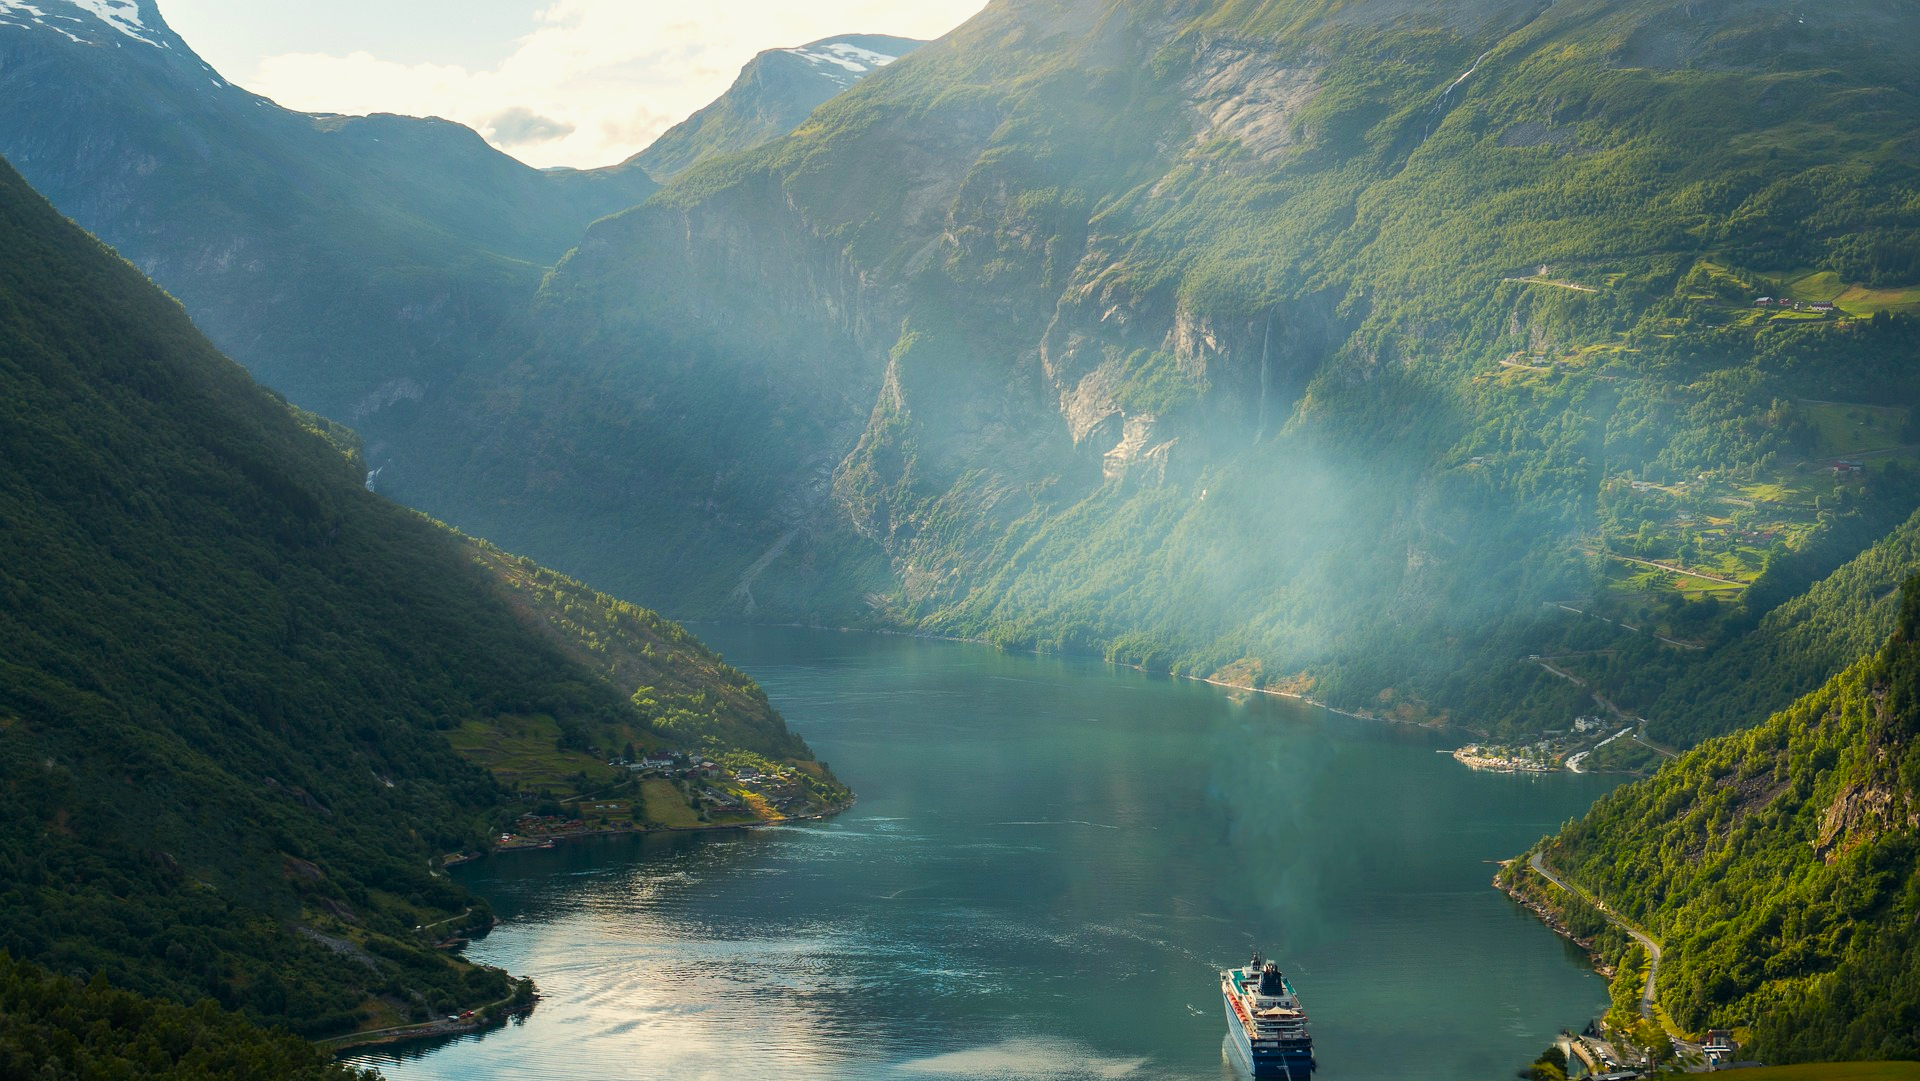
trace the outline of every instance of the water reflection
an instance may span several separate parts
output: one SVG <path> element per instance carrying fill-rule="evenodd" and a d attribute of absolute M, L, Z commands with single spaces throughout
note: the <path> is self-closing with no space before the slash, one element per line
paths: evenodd
<path fill-rule="evenodd" d="M 760 631 L 713 634 L 862 795 L 855 810 L 832 822 L 744 833 L 601 839 L 494 858 L 456 871 L 496 905 L 503 926 L 471 948 L 476 957 L 536 977 L 546 998 L 531 1019 L 487 1034 L 363 1058 L 397 1078 L 789 1078 L 1229 1078 L 1216 971 L 1257 947 L 1283 960 L 1314 1015 L 1322 1078 L 1504 1076 L 1604 1000 L 1604 988 L 1563 945 L 1486 885 L 1492 865 L 1588 804 L 1609 782 L 1591 777 L 1529 779 L 1469 774 L 1440 753 L 1432 734 L 1361 722 L 1269 699 L 1233 704 L 1211 688 L 1111 672 L 1100 666 L 907 639 Z"/>

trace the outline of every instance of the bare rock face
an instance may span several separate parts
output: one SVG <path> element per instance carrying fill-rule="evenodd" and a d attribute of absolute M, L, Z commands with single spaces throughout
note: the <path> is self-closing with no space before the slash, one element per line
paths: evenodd
<path fill-rule="evenodd" d="M 1903 805 L 1905 801 L 1888 788 L 1856 782 L 1843 789 L 1821 815 L 1819 831 L 1813 843 L 1816 853 L 1831 864 L 1855 844 L 1889 824 L 1897 805 Z"/>
<path fill-rule="evenodd" d="M 1273 56 L 1270 50 L 1248 44 L 1218 43 L 1204 49 L 1181 87 L 1197 119 L 1190 155 L 1198 156 L 1230 147 L 1255 163 L 1272 163 L 1299 142 L 1298 115 L 1312 99 L 1318 83 L 1313 68 L 1293 66 Z"/>

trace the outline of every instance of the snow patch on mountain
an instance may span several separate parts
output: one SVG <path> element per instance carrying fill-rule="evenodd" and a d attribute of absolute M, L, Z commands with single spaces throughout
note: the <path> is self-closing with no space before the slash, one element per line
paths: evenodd
<path fill-rule="evenodd" d="M 141 20 L 136 0 L 69 0 L 73 5 L 89 12 L 99 19 L 126 36 L 150 45 L 165 47 L 163 42 L 144 36 L 141 31 L 152 32 Z"/>
<path fill-rule="evenodd" d="M 164 40 L 146 36 L 155 32 L 141 21 L 137 0 L 42 0 L 54 7 L 76 8 L 121 34 L 148 45 L 164 48 L 170 47 Z M 53 20 L 80 25 L 84 20 L 81 16 L 48 11 L 26 0 L 0 0 L 0 21 L 23 25 L 28 22 L 59 32 L 76 42 L 86 43 L 84 39 Z"/>
<path fill-rule="evenodd" d="M 163 38 L 149 38 L 155 30 L 140 21 L 140 4 L 134 0 L 41 0 L 57 8 L 76 8 L 138 42 L 159 48 L 169 48 Z M 59 23 L 84 23 L 84 17 L 57 12 L 49 13 L 24 0 L 0 0 L 0 23 L 19 25 L 30 23 L 61 33 L 71 40 L 87 44 L 85 40 Z M 59 24 L 47 19 L 58 19 Z"/>
<path fill-rule="evenodd" d="M 822 72 L 844 85 L 849 85 L 858 77 L 894 62 L 898 57 L 843 42 L 835 42 L 781 50 L 800 57 L 816 65 L 838 67 L 846 73 L 832 71 Z"/>
<path fill-rule="evenodd" d="M 0 25 L 24 25 L 29 22 L 62 33 L 71 40 L 84 44 L 83 39 L 60 27 L 47 23 L 45 13 L 33 5 L 22 0 L 0 0 Z"/>

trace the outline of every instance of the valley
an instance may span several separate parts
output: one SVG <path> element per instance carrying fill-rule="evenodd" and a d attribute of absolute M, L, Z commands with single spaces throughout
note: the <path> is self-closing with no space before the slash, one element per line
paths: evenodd
<path fill-rule="evenodd" d="M 1618 784 L 1618 778 L 1559 775 L 1519 789 L 1510 778 L 1468 774 L 1434 751 L 1445 739 L 1429 731 L 1391 729 L 1266 696 L 1236 704 L 1205 685 L 1146 676 L 1087 659 L 1011 655 L 984 646 L 894 636 L 763 627 L 714 629 L 709 638 L 763 685 L 860 796 L 859 805 L 827 822 L 740 832 L 613 837 L 499 856 L 453 869 L 500 913 L 501 924 L 470 948 L 476 958 L 534 976 L 544 996 L 524 1021 L 474 1037 L 363 1052 L 350 1058 L 397 1081 L 585 1074 L 624 1081 L 732 1070 L 746 1028 L 765 1067 L 793 1079 L 1022 1076 L 1207 1079 L 1234 1077 L 1223 1053 L 1217 970 L 1258 944 L 1286 961 L 1313 1018 L 1324 1078 L 1392 1075 L 1408 1046 L 1434 1047 L 1424 1074 L 1463 1081 L 1506 1071 L 1562 1022 L 1601 1007 L 1606 985 L 1551 934 L 1485 886 L 1488 854 L 1519 843 Z"/>
<path fill-rule="evenodd" d="M 1917 1058 L 1915 669 L 1920 599 L 1920 9 L 1852 0 L 1807 13 L 1776 0 L 996 0 L 935 41 L 865 32 L 760 43 L 725 93 L 680 121 L 634 112 L 659 138 L 625 162 L 538 170 L 446 119 L 294 112 L 229 81 L 169 27 L 157 0 L 0 0 L 0 773 L 0 1059 L 86 1075 L 362 1077 L 498 1072 L 498 1047 L 564 1057 L 578 1028 L 599 1064 L 640 1078 L 719 1069 L 706 1036 L 671 1017 L 734 1008 L 687 973 L 761 964 L 818 1028 L 768 1034 L 793 1076 L 1037 1076 L 1213 1076 L 1219 1018 L 1176 991 L 1256 939 L 1300 956 L 1334 1077 L 1404 1072 L 1405 1047 L 1429 1048 L 1436 1077 L 1506 1070 L 1596 1012 L 1611 1060 L 1695 1064 L 1717 1033 L 1771 1064 Z M 1121 983 L 1139 1032 L 1042 1004 L 1057 978 Z M 923 983 L 986 1036 L 973 1042 L 892 1004 Z M 899 1054 L 862 1051 L 849 1010 L 914 1028 Z M 590 5 L 556 5 L 518 49 L 596 26 Z M 1047 931 L 1016 956 L 969 946 L 1013 916 Z M 426 1036 L 419 1049 L 341 1064 L 311 1051 Z M 1441 1010 L 1395 981 L 1412 969 L 1473 994 Z M 1357 1015 L 1383 1017 L 1399 1059 L 1368 1059 Z M 684 1054 L 636 1060 L 630 1032 L 687 1041 Z M 1532 999 L 1471 966 L 1515 956 Z M 1063 827 L 1124 834 L 1057 842 L 996 832 Z M 1521 1073 L 1564 1081 L 1571 1039 Z M 860 795 L 814 752 L 823 732 Z"/>

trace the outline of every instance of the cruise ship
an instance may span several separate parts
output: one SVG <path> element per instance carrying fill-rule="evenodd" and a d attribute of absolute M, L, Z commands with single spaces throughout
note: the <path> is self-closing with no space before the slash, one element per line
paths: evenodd
<path fill-rule="evenodd" d="M 1221 984 L 1230 1038 L 1244 1066 L 1256 1078 L 1288 1078 L 1306 1081 L 1316 1067 L 1307 1017 L 1294 990 L 1275 963 L 1255 955 L 1246 966 L 1221 972 Z"/>

